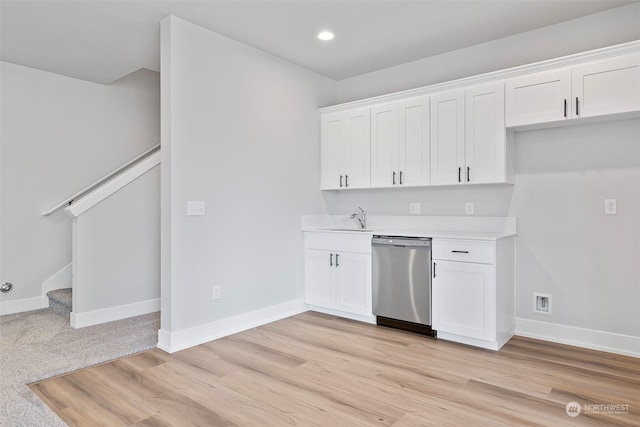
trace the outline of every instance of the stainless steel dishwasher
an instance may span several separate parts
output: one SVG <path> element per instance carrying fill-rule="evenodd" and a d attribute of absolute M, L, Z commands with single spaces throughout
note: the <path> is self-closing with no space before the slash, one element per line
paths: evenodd
<path fill-rule="evenodd" d="M 379 325 L 394 327 L 421 333 L 431 336 L 437 336 L 431 327 L 432 315 L 431 306 L 432 302 L 431 285 L 431 238 L 374 235 L 372 240 L 373 268 L 373 311 Z"/>

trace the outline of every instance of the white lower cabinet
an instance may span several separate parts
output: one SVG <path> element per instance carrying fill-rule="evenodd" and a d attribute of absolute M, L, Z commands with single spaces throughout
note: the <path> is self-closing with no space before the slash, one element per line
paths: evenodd
<path fill-rule="evenodd" d="M 495 340 L 495 318 L 493 314 L 495 310 L 495 273 L 493 265 L 438 260 L 435 264 L 437 269 L 435 278 L 438 284 L 434 286 L 433 293 L 434 301 L 434 328 L 439 331 L 452 333 L 473 338 L 490 341 Z"/>
<path fill-rule="evenodd" d="M 433 239 L 433 329 L 437 330 L 438 338 L 464 343 L 498 351 L 514 334 L 515 326 L 515 238 L 506 238 L 495 241 L 444 239 Z"/>
<path fill-rule="evenodd" d="M 305 288 L 305 303 L 320 311 L 331 312 L 335 311 L 339 315 L 365 320 L 372 316 L 371 249 L 371 236 L 315 232 L 305 232 L 304 266 Z"/>
<path fill-rule="evenodd" d="M 334 280 L 335 272 L 332 259 L 333 253 L 323 250 L 305 249 L 304 259 L 305 273 L 305 304 L 327 307 L 332 307 L 332 289 Z M 332 264 L 328 265 L 331 259 Z"/>

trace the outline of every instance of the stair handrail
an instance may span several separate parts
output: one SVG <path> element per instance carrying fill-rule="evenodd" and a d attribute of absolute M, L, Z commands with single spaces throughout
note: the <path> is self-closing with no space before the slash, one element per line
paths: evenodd
<path fill-rule="evenodd" d="M 48 216 L 57 211 L 72 204 L 74 200 L 76 200 L 89 193 L 95 189 L 132 166 L 159 150 L 162 145 L 159 143 L 152 147 L 125 164 L 119 167 L 105 176 L 54 206 L 48 210 L 42 213 L 42 216 Z"/>

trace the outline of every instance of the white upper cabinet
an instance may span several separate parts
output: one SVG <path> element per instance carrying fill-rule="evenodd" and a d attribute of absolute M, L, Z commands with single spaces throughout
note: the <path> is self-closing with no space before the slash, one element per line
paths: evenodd
<path fill-rule="evenodd" d="M 507 162 L 506 134 L 504 122 L 504 82 L 499 82 L 433 95 L 431 99 L 431 183 L 435 185 L 459 184 L 494 183 L 510 182 L 509 166 Z"/>
<path fill-rule="evenodd" d="M 338 189 L 343 182 L 340 182 L 340 176 L 342 173 L 342 164 L 340 144 L 342 123 L 342 114 L 334 114 L 332 115 L 322 116 L 321 123 L 321 189 Z"/>
<path fill-rule="evenodd" d="M 321 188 L 325 190 L 498 183 L 514 183 L 514 131 L 533 129 L 593 121 L 593 117 L 613 118 L 640 117 L 640 41 L 637 41 L 531 65 L 461 80 L 326 108 L 321 110 Z M 498 81 L 515 73 L 519 76 Z M 522 73 L 541 69 L 546 71 Z M 471 82 L 483 82 L 476 86 Z"/>
<path fill-rule="evenodd" d="M 372 187 L 390 187 L 397 184 L 398 166 L 398 103 L 390 103 L 382 105 L 371 107 L 371 183 Z"/>
<path fill-rule="evenodd" d="M 506 80 L 506 126 L 510 127 L 555 122 L 584 117 L 601 116 L 636 111 L 640 111 L 640 55 L 636 54 L 590 62 L 572 67 L 531 74 Z"/>
<path fill-rule="evenodd" d="M 375 106 L 371 108 L 371 187 L 413 186 L 429 185 L 429 97 L 420 97 L 403 101 Z"/>
<path fill-rule="evenodd" d="M 430 166 L 429 97 L 426 96 L 399 102 L 399 145 L 398 158 L 399 184 L 405 186 L 421 186 L 430 184 Z"/>
<path fill-rule="evenodd" d="M 321 189 L 370 188 L 370 108 L 363 108 L 327 115 L 323 115 L 321 121 L 321 175 Z"/>
<path fill-rule="evenodd" d="M 538 73 L 506 80 L 506 126 L 515 126 L 564 120 L 571 117 L 570 101 L 571 97 L 571 71 L 569 68 Z"/>
<path fill-rule="evenodd" d="M 466 165 L 465 176 L 468 183 L 495 183 L 510 182 L 510 167 L 507 163 L 507 151 L 504 115 L 504 84 L 500 82 L 468 88 L 465 92 L 465 110 L 466 114 L 465 121 L 465 155 Z"/>
<path fill-rule="evenodd" d="M 628 112 L 640 110 L 640 55 L 629 55 L 623 57 L 597 61 L 573 67 L 572 74 L 573 113 L 575 117 L 587 117 Z"/>
<path fill-rule="evenodd" d="M 435 185 L 454 184 L 463 182 L 462 172 L 465 162 L 464 156 L 465 132 L 464 90 L 458 90 L 450 92 L 440 93 L 431 96 L 431 183 Z"/>

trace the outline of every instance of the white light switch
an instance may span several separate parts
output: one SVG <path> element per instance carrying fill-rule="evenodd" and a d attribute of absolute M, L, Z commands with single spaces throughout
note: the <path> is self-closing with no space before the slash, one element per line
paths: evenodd
<path fill-rule="evenodd" d="M 205 215 L 205 202 L 203 201 L 187 201 L 187 215 L 190 216 L 201 216 Z"/>
<path fill-rule="evenodd" d="M 617 213 L 617 199 L 605 199 L 605 214 L 610 215 L 616 215 Z"/>
<path fill-rule="evenodd" d="M 409 213 L 412 214 L 420 214 L 421 212 L 421 204 L 419 203 L 410 203 L 409 209 Z"/>

